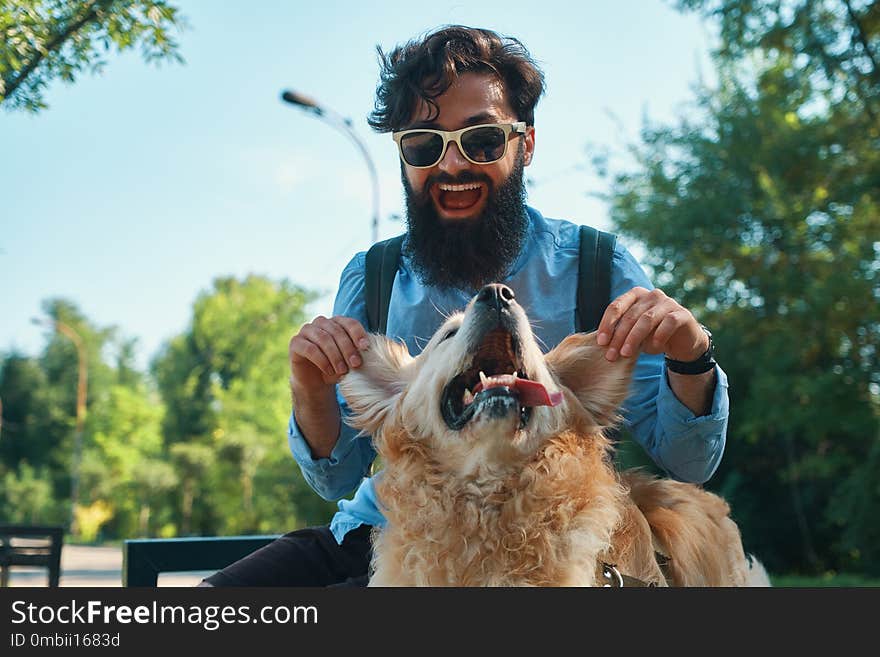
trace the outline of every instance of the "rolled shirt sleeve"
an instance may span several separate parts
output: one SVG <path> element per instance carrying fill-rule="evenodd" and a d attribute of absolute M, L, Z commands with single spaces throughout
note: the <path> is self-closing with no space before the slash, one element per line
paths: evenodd
<path fill-rule="evenodd" d="M 634 438 L 658 465 L 674 478 L 693 483 L 705 483 L 717 469 L 724 451 L 729 413 L 728 380 L 723 370 L 716 365 L 716 381 L 711 408 L 708 414 L 698 417 L 677 398 L 668 383 L 663 354 L 653 355 L 641 353 L 635 368 L 629 394 L 622 410 L 625 421 L 630 427 Z M 631 253 L 622 246 L 615 251 L 612 275 L 612 299 L 636 286 L 653 289 L 651 282 Z"/>

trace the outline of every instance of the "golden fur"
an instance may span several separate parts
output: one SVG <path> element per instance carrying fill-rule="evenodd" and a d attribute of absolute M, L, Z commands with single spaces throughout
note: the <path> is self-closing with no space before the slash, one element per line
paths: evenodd
<path fill-rule="evenodd" d="M 536 406 L 525 428 L 517 418 L 477 416 L 456 432 L 444 423 L 439 407 L 443 388 L 466 367 L 481 336 L 473 300 L 464 313 L 449 317 L 419 357 L 411 358 L 404 346 L 374 335 L 363 366 L 345 377 L 341 388 L 353 411 L 352 424 L 372 434 L 385 468 L 376 477 L 376 489 L 388 526 L 375 534 L 371 586 L 602 586 L 601 563 L 615 564 L 621 573 L 658 586 L 726 586 L 769 584 L 761 565 L 747 559 L 726 502 L 698 486 L 658 478 L 636 471 L 617 473 L 610 458 L 611 444 L 604 431 L 618 420 L 617 411 L 627 393 L 633 358 L 608 363 L 592 334 L 574 334 L 545 356 L 540 353 L 524 313 L 514 301 L 509 325 L 521 344 L 523 366 L 531 378 L 563 396 L 558 406 Z M 670 557 L 668 582 L 655 557 L 655 550 Z"/>

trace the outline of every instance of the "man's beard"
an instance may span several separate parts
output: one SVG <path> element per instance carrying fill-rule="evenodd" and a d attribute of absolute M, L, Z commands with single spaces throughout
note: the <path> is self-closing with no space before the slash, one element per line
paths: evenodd
<path fill-rule="evenodd" d="M 424 284 L 476 291 L 485 284 L 502 281 L 519 254 L 528 232 L 528 218 L 525 207 L 525 190 L 523 182 L 523 153 L 520 147 L 514 167 L 507 179 L 496 190 L 488 177 L 467 171 L 455 178 L 445 173 L 429 178 L 420 193 L 413 191 L 404 171 L 402 177 L 406 200 L 408 234 L 406 252 L 409 256 L 414 270 Z M 433 183 L 461 184 L 480 181 L 488 186 L 488 198 L 480 216 L 461 220 L 446 221 L 439 217 L 428 190 Z"/>

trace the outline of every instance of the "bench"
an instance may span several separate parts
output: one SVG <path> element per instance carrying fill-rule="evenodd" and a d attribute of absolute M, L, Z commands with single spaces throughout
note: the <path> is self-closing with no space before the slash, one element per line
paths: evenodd
<path fill-rule="evenodd" d="M 59 587 L 61 553 L 63 544 L 64 528 L 60 526 L 48 525 L 12 525 L 2 524 L 0 528 L 0 587 L 9 587 L 10 570 L 13 566 L 44 567 L 48 569 L 48 587 Z"/>
<path fill-rule="evenodd" d="M 157 587 L 159 573 L 170 572 L 218 571 L 276 539 L 280 535 L 245 535 L 224 537 L 193 537 L 162 539 L 132 539 L 124 541 L 122 582 L 124 587 Z"/>

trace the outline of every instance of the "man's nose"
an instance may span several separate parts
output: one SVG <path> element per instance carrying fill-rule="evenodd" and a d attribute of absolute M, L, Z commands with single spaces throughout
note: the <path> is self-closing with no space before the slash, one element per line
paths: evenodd
<path fill-rule="evenodd" d="M 483 305 L 500 310 L 507 308 L 514 302 L 515 298 L 513 290 L 507 286 L 502 284 L 493 283 L 485 286 L 481 289 L 477 295 L 475 303 Z"/>
<path fill-rule="evenodd" d="M 450 142 L 447 147 L 446 151 L 438 164 L 441 171 L 452 174 L 461 171 L 470 167 L 470 163 L 462 154 L 455 142 Z"/>

